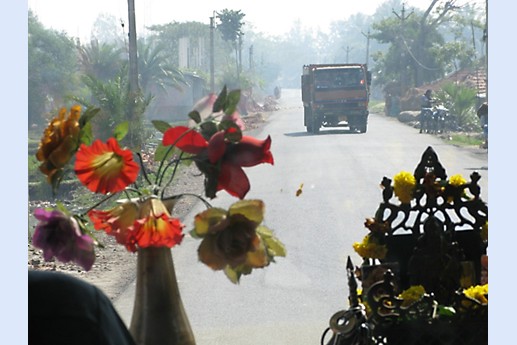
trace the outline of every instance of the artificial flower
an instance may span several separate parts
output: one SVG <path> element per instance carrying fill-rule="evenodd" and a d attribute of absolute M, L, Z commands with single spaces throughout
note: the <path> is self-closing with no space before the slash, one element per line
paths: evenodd
<path fill-rule="evenodd" d="M 195 216 L 193 236 L 203 238 L 198 250 L 198 256 L 201 262 L 215 270 L 220 270 L 224 269 L 231 280 L 237 282 L 241 273 L 249 273 L 254 268 L 260 268 L 268 266 L 274 256 L 285 256 L 285 247 L 275 238 L 270 230 L 259 224 L 263 221 L 265 204 L 259 200 L 244 200 L 234 203 L 227 211 L 220 208 L 211 208 Z"/>
<path fill-rule="evenodd" d="M 418 301 L 424 296 L 426 292 L 424 287 L 421 285 L 414 285 L 403 291 L 398 297 L 402 299 L 403 299 L 402 307 L 406 307 Z"/>
<path fill-rule="evenodd" d="M 121 149 L 117 141 L 113 138 L 109 138 L 106 144 L 97 139 L 91 146 L 81 145 L 76 155 L 75 172 L 78 178 L 87 188 L 96 193 L 101 193 L 105 194 L 118 192 L 123 190 L 137 179 L 139 170 L 139 166 L 133 159 L 133 153 L 129 150 Z"/>
<path fill-rule="evenodd" d="M 106 211 L 98 210 L 94 209 L 88 212 L 88 214 L 96 230 L 102 230 L 106 232 L 106 234 L 113 236 L 116 238 L 117 243 L 125 245 L 128 250 L 132 251 L 136 250 L 133 244 L 133 242 L 129 241 L 129 234 L 130 228 L 138 218 L 139 214 L 139 205 L 135 202 L 129 201 L 118 205 L 111 209 Z"/>
<path fill-rule="evenodd" d="M 481 304 L 488 304 L 488 284 L 483 284 L 485 285 L 479 285 L 473 286 L 463 291 L 464 295 L 469 298 L 477 301 Z"/>
<path fill-rule="evenodd" d="M 79 226 L 74 217 L 70 217 L 58 210 L 49 211 L 39 208 L 34 211 L 34 215 L 39 222 L 33 235 L 32 241 L 34 246 L 43 250 L 43 256 L 46 261 L 50 261 L 54 256 L 59 260 L 66 263 L 72 261 L 83 267 L 86 271 L 90 270 L 95 259 L 94 247 L 93 240 L 88 236 L 81 233 Z"/>
<path fill-rule="evenodd" d="M 402 171 L 395 175 L 393 181 L 394 181 L 393 190 L 396 196 L 397 196 L 401 203 L 408 204 L 413 197 L 413 193 L 416 185 L 416 180 L 412 173 L 406 171 Z"/>
<path fill-rule="evenodd" d="M 195 162 L 207 180 L 205 184 L 207 197 L 214 198 L 217 191 L 226 190 L 229 194 L 243 199 L 250 188 L 249 181 L 242 167 L 249 167 L 264 163 L 274 164 L 274 159 L 270 151 L 271 143 L 270 135 L 264 141 L 243 135 L 239 142 L 234 143 L 225 139 L 225 131 L 218 131 L 208 141 L 200 134 L 188 128 L 179 126 L 168 129 L 164 134 L 162 142 L 165 146 L 174 145 L 184 152 L 196 155 Z"/>
<path fill-rule="evenodd" d="M 369 229 L 370 231 L 376 233 L 374 232 L 381 233 L 381 234 L 388 233 L 390 230 L 390 225 L 388 221 L 380 222 L 379 222 L 373 218 L 366 218 L 365 223 L 364 222 L 365 227 Z"/>
<path fill-rule="evenodd" d="M 77 104 L 70 109 L 68 116 L 65 108 L 61 108 L 57 117 L 53 118 L 45 130 L 42 138 L 40 142 L 36 157 L 38 161 L 42 162 L 39 168 L 42 173 L 47 176 L 49 183 L 61 172 L 63 168 L 71 159 L 78 148 L 79 144 L 79 138 L 80 130 L 79 121 L 81 109 Z"/>
<path fill-rule="evenodd" d="M 353 243 L 353 247 L 356 252 L 363 258 L 381 259 L 380 260 L 384 259 L 387 253 L 387 249 L 386 245 L 379 243 L 379 241 L 376 237 L 371 234 L 367 234 L 363 239 L 362 242 L 357 242 Z"/>
<path fill-rule="evenodd" d="M 449 184 L 453 186 L 458 187 L 463 185 L 467 183 L 466 179 L 460 174 L 458 174 L 451 176 L 449 179 Z"/>
<path fill-rule="evenodd" d="M 167 208 L 161 200 L 157 198 L 149 198 L 144 201 L 140 207 L 140 212 L 139 217 L 135 222 L 130 231 L 130 237 L 129 241 L 141 248 L 152 247 L 160 247 L 164 246 L 170 248 L 181 242 L 184 236 L 182 231 L 184 227 L 180 220 L 171 216 Z"/>

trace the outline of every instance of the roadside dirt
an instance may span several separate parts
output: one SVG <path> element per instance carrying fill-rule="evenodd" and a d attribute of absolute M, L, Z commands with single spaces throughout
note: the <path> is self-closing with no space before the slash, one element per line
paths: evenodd
<path fill-rule="evenodd" d="M 28 270 L 41 270 L 62 272 L 82 279 L 98 287 L 112 300 L 116 299 L 124 290 L 126 286 L 134 280 L 136 268 L 137 254 L 129 252 L 122 246 L 115 241 L 113 237 L 106 235 L 100 230 L 96 235 L 99 241 L 104 244 L 104 248 L 96 248 L 96 259 L 91 271 L 85 271 L 79 266 L 72 263 L 62 263 L 54 260 L 47 263 L 43 258 L 42 251 L 34 247 L 29 238 L 28 245 Z M 193 164 L 189 169 L 183 169 L 171 188 L 177 193 L 188 193 L 203 194 L 203 179 Z M 255 129 L 265 123 L 268 113 L 264 112 L 255 112 L 242 117 L 247 131 Z M 175 206 L 174 215 L 182 220 L 184 224 L 188 224 L 191 220 L 183 219 L 197 199 L 191 198 L 185 198 Z M 50 204 L 45 201 L 30 201 L 29 206 L 29 216 L 36 207 L 46 207 Z M 32 224 L 31 234 L 35 228 Z"/>

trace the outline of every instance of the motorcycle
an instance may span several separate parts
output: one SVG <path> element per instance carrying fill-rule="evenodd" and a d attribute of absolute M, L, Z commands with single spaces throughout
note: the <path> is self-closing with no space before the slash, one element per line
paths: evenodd
<path fill-rule="evenodd" d="M 428 133 L 433 134 L 444 133 L 446 129 L 446 122 L 448 121 L 449 113 L 449 109 L 444 106 L 440 104 L 441 105 L 435 105 L 431 108 L 422 108 L 420 116 L 420 133 Z"/>

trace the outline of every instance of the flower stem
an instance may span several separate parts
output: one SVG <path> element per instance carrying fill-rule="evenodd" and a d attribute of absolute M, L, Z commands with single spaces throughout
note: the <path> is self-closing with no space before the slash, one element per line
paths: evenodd
<path fill-rule="evenodd" d="M 164 169 L 163 173 L 160 177 L 158 184 L 160 186 L 163 180 L 164 174 L 165 176 L 165 172 L 171 165 L 175 165 L 171 176 L 169 180 L 162 190 L 162 194 L 163 196 L 163 192 L 167 186 L 169 186 L 172 181 L 174 178 L 178 168 L 180 162 L 184 153 L 182 151 L 177 159 L 173 160 L 167 164 L 167 165 Z"/>
<path fill-rule="evenodd" d="M 104 198 L 89 208 L 84 212 L 79 215 L 83 216 L 87 214 L 92 210 L 110 199 L 116 195 L 118 195 L 118 193 L 113 193 Z"/>
<path fill-rule="evenodd" d="M 148 176 L 144 166 L 142 157 L 140 152 L 137 152 L 136 154 L 139 159 L 140 164 L 141 168 L 141 170 L 146 181 L 150 184 L 152 184 Z"/>

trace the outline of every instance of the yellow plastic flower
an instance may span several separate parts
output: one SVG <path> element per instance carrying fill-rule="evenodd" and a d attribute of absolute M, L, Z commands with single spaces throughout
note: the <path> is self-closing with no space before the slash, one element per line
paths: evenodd
<path fill-rule="evenodd" d="M 416 179 L 411 173 L 406 171 L 402 171 L 395 175 L 393 180 L 394 182 L 393 189 L 396 196 L 397 196 L 401 203 L 409 203 L 413 197 L 413 193 L 416 185 Z"/>
<path fill-rule="evenodd" d="M 479 303 L 484 304 L 488 304 L 488 284 L 483 284 L 485 285 L 479 285 L 473 286 L 465 290 L 464 291 L 464 295 L 470 298 L 478 301 Z"/>
<path fill-rule="evenodd" d="M 373 237 L 369 234 L 364 237 L 362 242 L 355 242 L 353 245 L 354 250 L 363 258 L 384 259 L 386 255 L 387 251 L 387 247 L 385 245 L 377 243 Z"/>
<path fill-rule="evenodd" d="M 460 174 L 456 174 L 456 175 L 451 176 L 449 180 L 449 184 L 450 184 L 457 187 L 467 183 L 466 179 Z"/>
<path fill-rule="evenodd" d="M 69 162 L 73 155 L 77 151 L 79 144 L 79 138 L 80 130 L 79 121 L 81 109 L 78 105 L 72 107 L 67 117 L 67 108 L 61 108 L 57 117 L 53 118 L 45 130 L 42 138 L 40 142 L 36 157 L 41 162 L 40 171 L 47 176 L 48 181 L 51 183 L 57 172 L 61 172 L 64 166 Z"/>
<path fill-rule="evenodd" d="M 418 301 L 423 297 L 426 292 L 424 287 L 421 285 L 415 285 L 417 286 L 412 286 L 409 288 L 403 291 L 398 297 L 402 299 L 403 299 L 402 307 L 406 307 Z"/>

